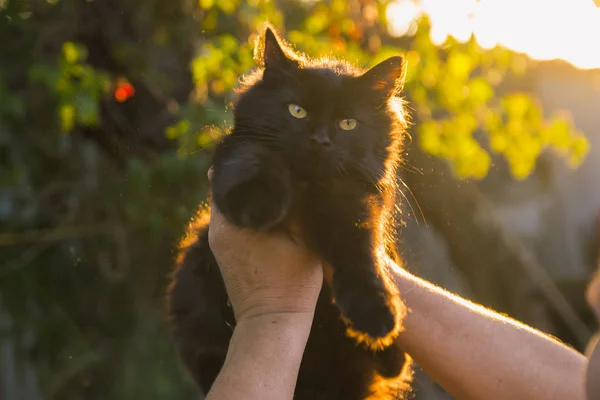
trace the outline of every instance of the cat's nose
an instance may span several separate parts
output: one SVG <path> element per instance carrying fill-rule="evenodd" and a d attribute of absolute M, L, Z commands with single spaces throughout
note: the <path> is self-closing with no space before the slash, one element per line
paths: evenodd
<path fill-rule="evenodd" d="M 315 134 L 310 137 L 310 141 L 311 145 L 316 146 L 322 147 L 326 148 L 331 146 L 332 144 L 331 140 L 327 134 L 323 132 L 320 132 Z"/>

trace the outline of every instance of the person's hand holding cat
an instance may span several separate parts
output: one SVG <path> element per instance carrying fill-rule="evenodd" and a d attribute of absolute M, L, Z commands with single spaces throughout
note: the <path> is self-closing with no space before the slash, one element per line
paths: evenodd
<path fill-rule="evenodd" d="M 212 204 L 209 233 L 209 243 L 221 270 L 227 290 L 237 321 L 254 318 L 258 316 L 278 314 L 313 314 L 323 281 L 322 262 L 303 246 L 285 235 L 263 234 L 247 229 L 241 229 L 232 225 Z M 212 167 L 209 173 L 209 180 L 212 176 Z"/>

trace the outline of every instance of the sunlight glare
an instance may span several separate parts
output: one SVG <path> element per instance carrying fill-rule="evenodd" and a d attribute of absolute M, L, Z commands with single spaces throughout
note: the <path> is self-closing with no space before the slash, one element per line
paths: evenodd
<path fill-rule="evenodd" d="M 394 21 L 389 27 L 389 32 L 391 36 L 397 37 L 410 34 L 411 29 L 415 24 L 416 19 L 422 15 L 422 9 L 414 1 L 408 0 L 401 1 L 396 1 L 388 5 L 386 9 L 386 16 L 388 21 Z"/>
<path fill-rule="evenodd" d="M 394 33 L 405 31 L 410 24 L 409 18 L 416 18 L 423 13 L 429 16 L 432 26 L 431 35 L 433 43 L 442 44 L 449 34 L 461 41 L 467 41 L 473 33 L 481 47 L 491 48 L 499 44 L 512 50 L 524 53 L 537 60 L 563 59 L 580 68 L 600 68 L 600 10 L 592 0 L 476 0 L 423 0 L 419 1 L 399 0 L 388 5 L 387 16 Z"/>

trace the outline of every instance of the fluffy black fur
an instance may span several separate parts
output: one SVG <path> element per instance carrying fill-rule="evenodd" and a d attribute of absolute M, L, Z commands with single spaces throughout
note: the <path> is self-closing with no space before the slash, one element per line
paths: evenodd
<path fill-rule="evenodd" d="M 405 391 L 410 374 L 407 358 L 396 345 L 390 345 L 400 329 L 404 308 L 381 261 L 393 246 L 393 231 L 397 189 L 395 174 L 405 125 L 400 102 L 395 96 L 403 79 L 404 63 L 402 57 L 391 57 L 365 72 L 342 62 L 330 59 L 312 60 L 293 52 L 269 27 L 257 46 L 259 69 L 244 79 L 234 113 L 235 121 L 233 129 L 216 149 L 213 164 L 212 200 L 230 221 L 240 226 L 260 230 L 284 230 L 292 223 L 298 224 L 307 245 L 333 268 L 332 280 L 324 285 L 317 306 L 315 319 L 302 362 L 295 399 L 338 399 L 393 398 Z M 182 247 L 169 295 L 169 312 L 182 358 L 203 390 L 207 393 L 223 363 L 235 321 L 218 267 L 208 245 L 207 217 L 205 212 L 190 225 L 187 239 Z"/>

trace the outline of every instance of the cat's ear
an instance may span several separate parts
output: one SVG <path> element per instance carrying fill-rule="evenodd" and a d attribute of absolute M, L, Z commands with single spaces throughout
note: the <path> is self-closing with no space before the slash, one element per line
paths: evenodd
<path fill-rule="evenodd" d="M 284 69 L 298 66 L 298 62 L 293 52 L 284 41 L 279 38 L 275 31 L 271 26 L 267 26 L 264 36 L 259 42 L 255 51 L 259 64 L 263 66 L 265 70 Z"/>
<path fill-rule="evenodd" d="M 370 88 L 387 97 L 391 96 L 401 91 L 404 84 L 405 74 L 405 62 L 403 57 L 399 56 L 393 56 L 381 62 L 370 69 L 362 75 L 359 79 Z"/>
<path fill-rule="evenodd" d="M 270 27 L 266 29 L 265 36 L 264 55 L 263 53 L 264 64 L 266 69 L 281 66 L 287 63 L 287 58 L 285 53 L 282 48 L 276 35 Z"/>

